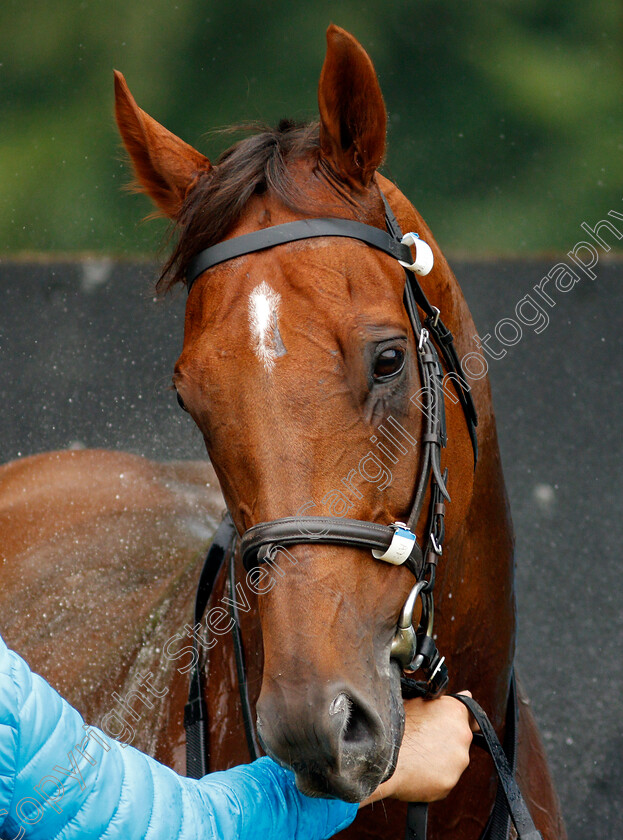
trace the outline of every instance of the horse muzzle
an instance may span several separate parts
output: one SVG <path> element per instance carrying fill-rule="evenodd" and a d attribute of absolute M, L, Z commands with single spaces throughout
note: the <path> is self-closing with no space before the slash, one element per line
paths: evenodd
<path fill-rule="evenodd" d="M 373 703 L 347 684 L 310 684 L 296 691 L 284 692 L 282 684 L 278 694 L 262 694 L 258 703 L 258 735 L 263 747 L 272 758 L 295 771 L 297 788 L 310 797 L 338 798 L 354 803 L 364 799 L 393 772 L 402 736 L 404 723 L 403 708 L 400 698 L 398 669 L 396 669 L 397 700 L 391 699 L 389 719 L 384 721 Z"/>

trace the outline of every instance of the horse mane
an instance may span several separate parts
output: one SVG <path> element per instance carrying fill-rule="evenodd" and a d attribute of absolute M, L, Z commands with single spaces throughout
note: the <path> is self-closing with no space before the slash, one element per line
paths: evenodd
<path fill-rule="evenodd" d="M 295 212 L 313 212 L 288 169 L 291 163 L 311 153 L 319 154 L 319 123 L 298 123 L 283 119 L 276 128 L 254 125 L 238 126 L 225 130 L 229 133 L 242 130 L 255 132 L 236 143 L 222 154 L 210 170 L 200 175 L 186 197 L 174 228 L 178 235 L 174 250 L 162 269 L 157 285 L 158 292 L 168 292 L 176 283 L 184 283 L 188 264 L 197 253 L 221 241 L 228 231 L 240 218 L 245 206 L 252 195 L 262 194 L 268 191 Z"/>

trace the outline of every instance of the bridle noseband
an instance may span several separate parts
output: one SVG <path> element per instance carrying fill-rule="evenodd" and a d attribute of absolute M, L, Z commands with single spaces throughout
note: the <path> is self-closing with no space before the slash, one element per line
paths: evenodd
<path fill-rule="evenodd" d="M 474 463 L 477 456 L 476 432 L 477 416 L 468 386 L 461 374 L 460 362 L 454 347 L 452 333 L 444 326 L 439 309 L 430 304 L 415 275 L 426 275 L 433 267 L 433 250 L 412 231 L 403 236 L 393 212 L 384 196 L 386 231 L 355 221 L 338 218 L 305 219 L 277 225 L 226 240 L 202 251 L 192 259 L 186 274 L 189 293 L 196 278 L 210 268 L 229 260 L 291 242 L 320 237 L 345 237 L 361 241 L 393 257 L 405 268 L 404 302 L 414 334 L 423 395 L 421 407 L 424 415 L 421 464 L 409 515 L 406 521 L 387 525 L 337 517 L 291 516 L 251 526 L 241 538 L 242 559 L 247 570 L 273 559 L 281 547 L 305 543 L 321 543 L 369 549 L 375 558 L 396 565 L 404 564 L 414 575 L 417 581 L 402 611 L 392 649 L 392 657 L 398 660 L 403 670 L 415 671 L 423 667 L 426 678 L 423 683 L 403 676 L 403 692 L 409 695 L 437 696 L 447 684 L 447 671 L 433 641 L 433 592 L 436 568 L 443 546 L 447 472 L 441 474 L 440 451 L 447 443 L 444 395 L 444 373 L 439 359 L 442 355 L 463 409 L 474 451 Z M 431 488 L 431 499 L 425 540 L 422 548 L 418 545 L 415 532 L 429 484 Z M 422 598 L 422 615 L 417 632 L 410 624 L 417 597 Z M 424 321 L 420 317 L 418 307 L 424 312 Z M 415 247 L 415 260 L 410 248 Z"/>

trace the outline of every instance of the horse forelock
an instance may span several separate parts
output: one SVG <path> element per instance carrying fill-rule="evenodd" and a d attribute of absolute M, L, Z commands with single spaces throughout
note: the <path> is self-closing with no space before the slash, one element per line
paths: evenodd
<path fill-rule="evenodd" d="M 375 187 L 355 192 L 341 180 L 339 173 L 332 172 L 321 154 L 318 123 L 296 123 L 283 119 L 275 129 L 257 125 L 233 127 L 226 132 L 253 131 L 251 135 L 236 143 L 222 154 L 209 171 L 201 173 L 191 185 L 175 225 L 177 240 L 174 250 L 162 269 L 157 288 L 161 292 L 168 292 L 176 283 L 184 283 L 188 264 L 199 252 L 223 241 L 242 218 L 253 196 L 267 195 L 298 216 L 353 216 L 360 221 L 375 223 L 370 217 L 369 196 L 374 195 L 374 215 L 383 216 L 381 199 Z M 311 171 L 321 171 L 323 175 L 312 183 L 301 178 L 301 168 Z"/>
<path fill-rule="evenodd" d="M 292 164 L 307 156 L 317 157 L 319 150 L 319 130 L 317 122 L 299 124 L 283 119 L 276 128 L 257 125 L 245 125 L 230 128 L 226 132 L 253 131 L 251 135 L 236 143 L 222 154 L 210 171 L 202 174 L 190 188 L 176 223 L 178 239 L 172 254 L 162 270 L 158 284 L 159 291 L 167 291 L 177 283 L 185 281 L 185 273 L 191 259 L 200 251 L 221 241 L 241 217 L 251 196 L 270 193 L 292 211 L 308 214 L 312 210 L 309 199 L 301 190 L 291 172 Z"/>

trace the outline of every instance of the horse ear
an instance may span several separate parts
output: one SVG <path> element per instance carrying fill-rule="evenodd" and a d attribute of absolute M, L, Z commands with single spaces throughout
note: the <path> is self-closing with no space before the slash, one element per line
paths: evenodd
<path fill-rule="evenodd" d="M 327 31 L 327 51 L 319 82 L 320 140 L 322 155 L 331 163 L 334 170 L 354 186 L 367 186 L 384 157 L 385 147 L 387 114 L 377 77 L 371 60 L 359 42 L 350 33 L 332 24 Z"/>
<path fill-rule="evenodd" d="M 140 189 L 147 193 L 164 214 L 173 219 L 177 217 L 189 188 L 196 180 L 197 176 L 211 168 L 209 160 L 199 152 L 169 131 L 138 107 L 122 74 L 115 70 L 115 115 L 124 145 L 131 158 Z"/>

